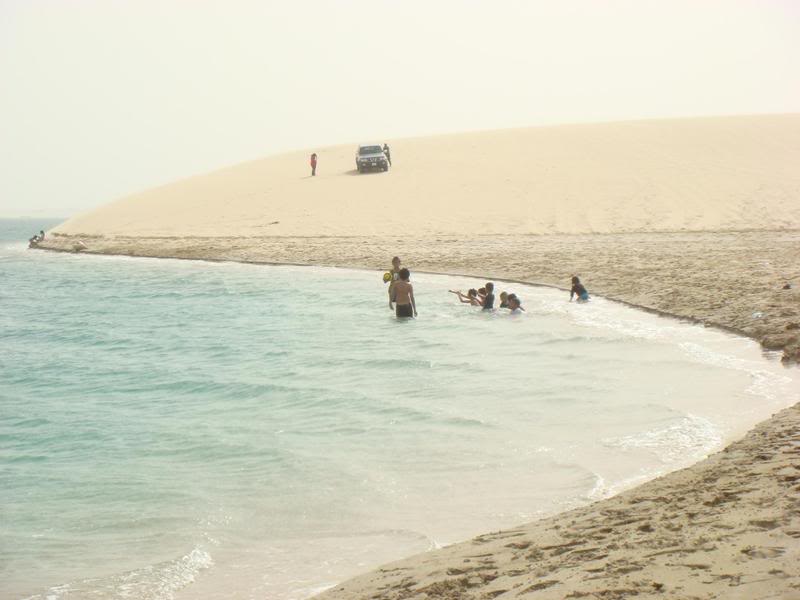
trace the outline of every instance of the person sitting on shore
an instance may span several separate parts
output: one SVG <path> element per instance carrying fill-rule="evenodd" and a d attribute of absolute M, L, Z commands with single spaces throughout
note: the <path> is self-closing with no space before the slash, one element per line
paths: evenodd
<path fill-rule="evenodd" d="M 499 294 L 500 302 L 499 308 L 503 309 L 504 308 L 508 308 L 508 292 L 504 291 Z"/>
<path fill-rule="evenodd" d="M 417 317 L 417 313 L 414 296 L 413 287 L 409 281 L 410 277 L 410 271 L 406 268 L 402 268 L 399 273 L 399 278 L 395 285 L 396 316 L 399 318 L 406 318 Z"/>
<path fill-rule="evenodd" d="M 577 276 L 573 276 L 571 282 L 572 280 L 572 285 L 570 293 L 570 301 L 572 301 L 574 296 L 576 296 L 578 302 L 585 302 L 589 300 L 588 292 L 581 282 Z"/>
<path fill-rule="evenodd" d="M 481 300 L 479 300 L 478 295 L 478 291 L 472 287 L 465 296 L 461 291 L 451 290 L 448 291 L 458 296 L 460 302 L 474 306 L 482 306 Z"/>
<path fill-rule="evenodd" d="M 525 309 L 521 307 L 521 303 L 519 299 L 515 294 L 508 295 L 508 306 L 511 314 L 521 314 Z"/>
<path fill-rule="evenodd" d="M 488 282 L 485 286 L 485 293 L 481 303 L 482 309 L 488 311 L 494 309 L 494 303 L 495 299 L 494 290 L 494 283 Z"/>

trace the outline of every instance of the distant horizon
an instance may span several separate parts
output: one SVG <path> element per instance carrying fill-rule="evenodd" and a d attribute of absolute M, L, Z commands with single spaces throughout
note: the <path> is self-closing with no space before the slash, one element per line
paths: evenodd
<path fill-rule="evenodd" d="M 28 215 L 10 216 L 6 216 L 0 215 L 0 221 L 36 221 L 53 220 L 51 221 L 65 220 L 71 217 L 69 216 L 42 216 Z"/>

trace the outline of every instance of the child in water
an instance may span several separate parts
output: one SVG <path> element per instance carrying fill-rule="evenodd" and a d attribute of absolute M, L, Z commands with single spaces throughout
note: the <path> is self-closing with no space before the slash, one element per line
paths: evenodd
<path fill-rule="evenodd" d="M 504 291 L 500 293 L 499 297 L 500 299 L 500 303 L 499 308 L 509 308 L 508 305 L 508 298 L 509 294 Z"/>
<path fill-rule="evenodd" d="M 525 310 L 522 306 L 522 302 L 516 294 L 508 294 L 508 308 L 510 308 L 512 313 L 516 313 L 525 312 Z"/>
<path fill-rule="evenodd" d="M 399 278 L 399 274 L 401 269 L 401 260 L 398 256 L 394 256 L 392 260 L 392 267 L 389 272 L 391 274 L 392 278 L 389 284 L 388 292 L 389 296 L 389 307 L 391 311 L 393 309 L 394 295 L 395 284 Z"/>
<path fill-rule="evenodd" d="M 408 268 L 402 268 L 399 272 L 399 279 L 394 284 L 394 288 L 396 307 L 396 316 L 399 318 L 406 318 L 417 317 L 417 313 L 414 296 L 413 287 L 409 282 L 410 274 Z"/>
<path fill-rule="evenodd" d="M 511 314 L 521 314 L 525 309 L 521 305 L 519 298 L 514 294 L 510 294 L 508 297 L 508 307 L 510 310 Z"/>
<path fill-rule="evenodd" d="M 577 276 L 572 276 L 572 287 L 570 293 L 570 300 L 572 302 L 573 296 L 577 296 L 577 301 L 581 302 L 585 302 L 589 300 L 588 292 L 581 282 Z"/>
<path fill-rule="evenodd" d="M 472 288 L 468 290 L 467 296 L 460 291 L 453 290 L 449 290 L 450 293 L 457 295 L 461 303 L 469 304 L 475 306 L 482 306 L 482 302 L 479 298 L 477 289 Z"/>
<path fill-rule="evenodd" d="M 495 295 L 494 294 L 494 283 L 488 282 L 485 286 L 485 293 L 481 305 L 484 310 L 493 310 L 494 308 Z"/>

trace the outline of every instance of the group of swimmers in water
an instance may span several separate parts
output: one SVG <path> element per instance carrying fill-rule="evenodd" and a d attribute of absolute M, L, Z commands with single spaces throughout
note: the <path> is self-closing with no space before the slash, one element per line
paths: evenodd
<path fill-rule="evenodd" d="M 460 291 L 454 290 L 448 290 L 452 293 L 456 295 L 461 303 L 480 307 L 486 311 L 491 311 L 495 310 L 494 304 L 495 302 L 494 285 L 492 282 L 487 282 L 484 287 L 478 289 L 470 288 L 466 295 Z M 518 314 L 526 311 L 521 305 L 521 301 L 516 294 L 504 291 L 499 294 L 500 303 L 498 309 L 508 309 L 511 314 Z"/>
<path fill-rule="evenodd" d="M 392 269 L 384 275 L 384 281 L 389 284 L 389 308 L 393 310 L 398 318 L 409 318 L 417 316 L 413 286 L 410 282 L 410 270 L 402 267 L 400 258 L 396 256 L 392 259 Z M 455 294 L 462 304 L 479 307 L 485 311 L 495 311 L 495 302 L 494 283 L 488 281 L 483 288 L 478 289 L 470 288 L 466 294 L 456 290 L 449 290 L 449 292 Z M 515 294 L 504 291 L 499 294 L 500 302 L 498 309 L 507 309 L 512 314 L 519 314 L 525 311 L 521 304 L 521 299 Z M 570 302 L 574 298 L 579 302 L 585 302 L 589 300 L 588 292 L 577 276 L 573 276 L 571 281 Z"/>

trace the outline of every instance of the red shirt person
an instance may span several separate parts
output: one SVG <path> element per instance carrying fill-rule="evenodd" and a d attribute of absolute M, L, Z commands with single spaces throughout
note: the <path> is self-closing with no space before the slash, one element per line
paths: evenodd
<path fill-rule="evenodd" d="M 310 164 L 312 171 L 311 176 L 315 176 L 316 172 L 317 162 L 317 153 L 312 153 L 310 159 Z"/>

